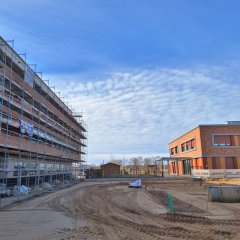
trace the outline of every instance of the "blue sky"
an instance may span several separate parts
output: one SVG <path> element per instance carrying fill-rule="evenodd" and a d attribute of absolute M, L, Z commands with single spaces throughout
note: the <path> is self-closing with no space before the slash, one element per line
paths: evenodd
<path fill-rule="evenodd" d="M 222 123 L 227 120 L 240 120 L 240 82 L 239 78 L 240 68 L 240 17 L 239 12 L 240 2 L 236 0 L 204 0 L 200 1 L 186 0 L 91 0 L 37 0 L 1 0 L 0 15 L 0 35 L 6 39 L 15 39 L 15 48 L 18 53 L 27 52 L 27 63 L 38 63 L 38 71 L 43 71 L 43 78 L 50 78 L 50 86 L 55 85 L 69 103 L 78 111 L 83 110 L 89 127 L 89 157 L 89 164 L 106 161 L 113 157 L 120 158 L 134 156 L 163 155 L 168 153 L 167 144 L 173 139 L 201 123 Z"/>

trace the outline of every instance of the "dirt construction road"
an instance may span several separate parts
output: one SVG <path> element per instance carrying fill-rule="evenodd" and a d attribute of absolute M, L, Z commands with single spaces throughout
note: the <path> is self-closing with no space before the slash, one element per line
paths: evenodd
<path fill-rule="evenodd" d="M 82 183 L 69 188 L 27 201 L 11 207 L 0 212 L 0 239 L 27 239 L 56 239 L 117 240 L 133 240 L 140 239 L 145 240 L 166 239 L 204 239 L 208 240 L 231 239 L 240 239 L 240 204 L 207 203 L 206 198 L 206 190 L 203 186 L 193 185 L 184 179 L 183 181 L 160 181 L 146 182 L 147 188 L 137 189 L 129 189 L 126 183 L 116 183 L 111 182 L 99 183 L 94 182 Z M 173 202 L 174 214 L 172 215 L 167 213 L 167 194 L 168 190 L 172 192 L 174 198 Z"/>

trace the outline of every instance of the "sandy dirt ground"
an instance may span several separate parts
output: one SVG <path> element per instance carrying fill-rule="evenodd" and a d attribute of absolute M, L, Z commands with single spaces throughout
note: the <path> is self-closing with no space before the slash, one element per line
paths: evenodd
<path fill-rule="evenodd" d="M 189 180 L 149 180 L 143 182 L 143 188 L 139 189 L 129 189 L 126 182 L 85 182 L 66 189 L 20 203 L 11 206 L 0 211 L 0 239 L 8 240 L 23 239 L 42 239 L 64 240 L 71 239 L 94 240 L 122 240 L 189 239 L 195 239 L 216 240 L 225 239 L 240 240 L 240 203 L 211 203 L 207 201 L 207 187 L 205 182 L 202 187 L 198 182 L 192 182 Z M 174 213 L 169 215 L 167 196 L 168 192 L 172 192 Z"/>

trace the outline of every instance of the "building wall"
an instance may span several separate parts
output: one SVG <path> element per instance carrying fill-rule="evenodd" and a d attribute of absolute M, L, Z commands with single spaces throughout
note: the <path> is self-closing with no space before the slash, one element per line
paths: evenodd
<path fill-rule="evenodd" d="M 229 125 L 201 125 L 198 127 L 169 143 L 169 148 L 171 157 L 191 158 L 191 168 L 196 169 L 233 169 L 240 168 L 240 125 Z M 178 162 L 170 162 L 170 173 L 184 174 L 183 160 L 179 160 Z M 185 152 L 181 152 L 181 144 L 193 138 L 196 140 L 196 148 L 192 150 Z M 214 136 L 230 136 L 231 141 L 231 145 L 216 145 L 214 138 Z M 178 146 L 178 154 L 171 154 L 171 149 L 176 146 Z M 232 143 L 235 146 L 231 146 Z"/>
<path fill-rule="evenodd" d="M 87 171 L 88 175 L 87 178 L 97 178 L 102 177 L 102 173 L 101 168 L 90 168 L 89 174 Z"/>
<path fill-rule="evenodd" d="M 106 163 L 108 164 L 105 164 L 101 166 L 102 176 L 105 177 L 111 177 L 120 175 L 121 172 L 120 171 L 121 166 L 116 164 L 110 163 Z"/>
<path fill-rule="evenodd" d="M 230 134 L 236 135 L 237 133 L 240 137 L 240 126 L 236 126 L 234 125 L 232 126 L 228 125 L 224 126 L 220 125 L 222 126 L 200 126 L 201 137 L 202 147 L 202 155 L 205 156 L 232 156 L 240 155 L 240 146 L 230 147 L 232 146 L 226 147 L 228 146 L 215 147 L 213 144 L 212 134 Z"/>
<path fill-rule="evenodd" d="M 201 137 L 202 145 L 203 157 L 207 157 L 207 164 L 209 169 L 221 169 L 236 168 L 240 168 L 240 146 L 239 142 L 240 134 L 240 125 L 222 125 L 220 126 L 200 126 Z M 232 139 L 237 146 L 214 146 L 214 135 L 224 135 L 228 136 L 228 135 L 232 136 Z"/>
<path fill-rule="evenodd" d="M 168 147 L 170 149 L 176 146 L 178 146 L 178 154 L 172 155 L 170 156 L 173 157 L 201 157 L 202 155 L 202 150 L 200 134 L 200 128 L 198 127 L 194 129 L 180 137 L 173 141 L 169 143 Z M 181 144 L 186 142 L 191 139 L 195 139 L 196 143 L 196 147 L 195 149 L 183 152 L 181 150 Z"/>

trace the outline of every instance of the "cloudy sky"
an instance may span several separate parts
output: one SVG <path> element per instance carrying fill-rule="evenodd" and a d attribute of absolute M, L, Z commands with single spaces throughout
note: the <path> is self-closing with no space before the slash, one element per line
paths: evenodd
<path fill-rule="evenodd" d="M 53 0 L 1 0 L 0 13 L 0 35 L 7 40 L 15 39 L 15 50 L 20 53 L 27 52 L 27 63 L 38 63 L 37 71 L 43 71 L 43 78 L 50 78 L 50 86 L 56 86 L 65 100 L 79 112 L 83 110 L 88 126 L 88 163 L 97 163 L 115 158 L 135 156 L 168 155 L 167 143 L 195 126 L 201 124 L 222 123 L 228 120 L 240 120 L 240 17 L 239 13 L 240 5 L 239 0 L 204 0 L 200 1 L 186 0 Z"/>

